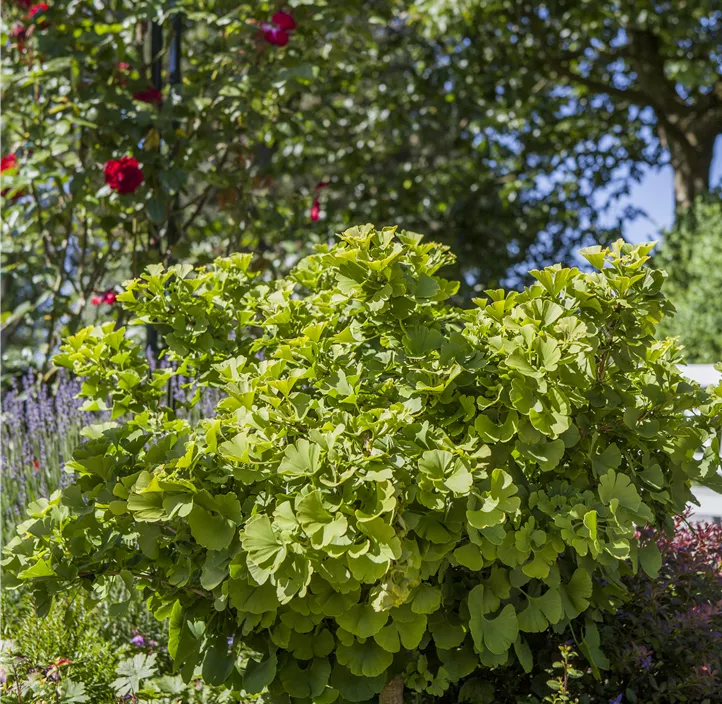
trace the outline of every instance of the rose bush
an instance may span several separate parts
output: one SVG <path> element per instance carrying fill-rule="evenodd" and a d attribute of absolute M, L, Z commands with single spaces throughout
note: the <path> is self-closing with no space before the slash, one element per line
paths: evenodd
<path fill-rule="evenodd" d="M 617 243 L 610 251 L 595 247 L 581 253 L 597 270 L 594 274 L 557 266 L 531 272 L 537 282 L 522 292 L 491 291 L 466 311 L 448 303 L 459 285 L 436 275 L 452 259 L 448 251 L 413 234 L 368 226 L 348 230 L 337 245 L 307 258 L 286 278 L 269 283 L 251 269 L 251 255 L 235 255 L 206 268 L 153 266 L 117 299 L 141 323 L 158 327 L 171 368 L 151 370 L 141 349 L 111 324 L 84 329 L 68 339 L 57 362 L 83 377 L 84 410 L 110 411 L 112 420 L 92 426 L 67 468 L 76 476 L 70 487 L 32 505 L 2 564 L 6 586 L 30 588 L 42 612 L 68 585 L 79 584 L 98 600 L 119 580 L 145 594 L 157 618 L 170 620 L 169 650 L 187 680 L 199 665 L 210 684 L 319 702 L 369 700 L 398 675 L 414 690 L 438 696 L 463 677 L 517 661 L 527 671 L 534 665 L 529 641 L 548 629 L 569 630 L 596 672 L 606 665 L 596 622 L 621 604 L 627 592 L 623 578 L 640 569 L 655 576 L 663 562 L 655 541 L 638 537 L 637 524 L 667 527 L 690 499 L 690 482 L 717 483 L 722 387 L 708 392 L 679 376 L 674 340 L 654 341 L 655 327 L 670 308 L 661 291 L 664 275 L 644 266 L 652 246 Z M 223 393 L 214 418 L 194 423 L 183 414 L 206 386 Z M 166 406 L 166 383 L 180 374 L 189 379 L 186 403 Z"/>

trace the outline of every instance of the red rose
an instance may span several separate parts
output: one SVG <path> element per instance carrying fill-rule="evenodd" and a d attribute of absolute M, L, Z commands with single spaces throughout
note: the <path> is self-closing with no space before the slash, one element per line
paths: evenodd
<path fill-rule="evenodd" d="M 133 94 L 133 98 L 136 100 L 151 104 L 162 105 L 163 97 L 161 91 L 154 87 L 149 87 Z"/>
<path fill-rule="evenodd" d="M 291 14 L 283 11 L 279 11 L 274 14 L 272 18 L 272 23 L 279 29 L 287 32 L 296 29 L 296 24 Z"/>
<path fill-rule="evenodd" d="M 125 156 L 118 160 L 110 160 L 104 165 L 105 182 L 114 190 L 122 195 L 134 193 L 143 182 L 144 178 L 143 172 L 139 165 L 138 161 L 132 157 Z"/>
<path fill-rule="evenodd" d="M 107 291 L 101 295 L 94 295 L 91 299 L 91 305 L 97 306 L 102 304 L 106 304 L 113 305 L 116 301 L 117 295 L 112 289 Z"/>
<path fill-rule="evenodd" d="M 48 4 L 44 3 L 39 3 L 30 7 L 28 14 L 28 19 L 34 19 L 36 15 L 40 14 L 48 10 L 49 8 Z"/>
<path fill-rule="evenodd" d="M 9 171 L 13 174 L 16 173 L 18 168 L 17 157 L 14 152 L 2 157 L 0 161 L 0 174 Z M 22 190 L 13 195 L 12 200 L 15 200 L 23 195 Z M 0 191 L 0 196 L 5 196 L 10 189 L 5 188 Z"/>
<path fill-rule="evenodd" d="M 3 157 L 0 161 L 0 173 L 4 172 L 11 169 L 16 170 L 18 166 L 17 163 L 17 157 L 15 153 L 11 153 Z"/>
<path fill-rule="evenodd" d="M 288 44 L 290 36 L 287 32 L 277 27 L 276 27 L 265 24 L 263 26 L 263 37 L 271 44 L 277 46 L 284 46 Z"/>

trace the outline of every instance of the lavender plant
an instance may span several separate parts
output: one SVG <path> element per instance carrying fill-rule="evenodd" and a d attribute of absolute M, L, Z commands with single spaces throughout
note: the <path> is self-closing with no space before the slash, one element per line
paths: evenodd
<path fill-rule="evenodd" d="M 27 504 L 66 484 L 66 476 L 62 468 L 81 439 L 81 430 L 91 420 L 92 414 L 82 411 L 76 397 L 82 387 L 79 381 L 67 378 L 64 372 L 60 373 L 54 384 L 40 382 L 31 369 L 19 382 L 13 382 L 9 391 L 4 394 L 0 422 L 2 497 L 1 503 L 3 531 L 5 535 L 11 534 L 12 526 L 21 520 L 23 509 Z"/>
<path fill-rule="evenodd" d="M 66 485 L 69 476 L 62 469 L 82 439 L 82 429 L 91 422 L 96 423 L 109 419 L 110 413 L 85 411 L 78 397 L 83 384 L 76 379 L 69 379 L 64 369 L 51 381 L 43 382 L 32 369 L 18 382 L 12 381 L 9 389 L 3 396 L 0 417 L 0 507 L 3 536 L 14 535 L 14 526 L 23 519 L 25 507 L 31 502 L 50 495 L 53 491 Z M 195 390 L 184 376 L 172 376 L 168 388 L 168 404 L 181 409 L 179 414 L 194 422 L 200 418 L 211 416 L 220 396 L 215 389 L 205 389 L 197 402 L 193 401 Z M 165 358 L 157 362 L 150 354 L 149 362 L 152 368 L 169 366 Z"/>

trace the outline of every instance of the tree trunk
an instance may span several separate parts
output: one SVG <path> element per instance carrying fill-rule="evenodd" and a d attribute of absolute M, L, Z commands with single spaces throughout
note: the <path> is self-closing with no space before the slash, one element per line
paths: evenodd
<path fill-rule="evenodd" d="M 709 190 L 710 184 L 710 177 L 716 134 L 696 132 L 693 124 L 683 131 L 659 121 L 658 132 L 662 145 L 670 151 L 671 163 L 674 169 L 674 188 L 676 207 L 678 213 L 688 209 L 697 196 Z"/>
<path fill-rule="evenodd" d="M 676 84 L 665 72 L 666 57 L 663 53 L 661 39 L 648 29 L 628 25 L 625 29 L 628 34 L 627 56 L 636 74 L 637 88 L 648 98 L 648 104 L 655 112 L 658 123 L 657 131 L 662 145 L 669 151 L 675 174 L 674 181 L 676 212 L 680 213 L 689 208 L 697 196 L 709 190 L 711 168 L 716 137 L 722 130 L 722 107 L 716 95 L 696 95 L 695 105 L 690 105 L 678 92 Z"/>
<path fill-rule="evenodd" d="M 390 681 L 387 684 L 379 695 L 379 704 L 403 704 L 404 686 L 403 680 L 401 676 L 397 675 Z"/>

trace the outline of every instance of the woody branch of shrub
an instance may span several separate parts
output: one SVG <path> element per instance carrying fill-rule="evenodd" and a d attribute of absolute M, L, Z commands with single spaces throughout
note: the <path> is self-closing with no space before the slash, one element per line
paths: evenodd
<path fill-rule="evenodd" d="M 29 507 L 29 517 L 7 547 L 2 569 L 7 587 L 31 590 L 42 612 L 57 593 L 78 584 L 99 600 L 116 579 L 142 592 L 157 618 L 169 621 L 169 651 L 186 680 L 200 667 L 206 681 L 239 692 L 262 692 L 318 702 L 398 699 L 402 688 L 438 697 L 463 678 L 515 663 L 531 672 L 533 633 L 568 630 L 596 675 L 607 665 L 596 623 L 624 603 L 626 578 L 640 570 L 653 577 L 663 564 L 656 541 L 636 531 L 639 524 L 668 530 L 690 499 L 692 481 L 718 487 L 721 386 L 704 390 L 679 374 L 680 351 L 674 339 L 655 341 L 656 326 L 672 309 L 663 294 L 664 274 L 646 265 L 652 244 L 581 250 L 595 272 L 557 266 L 531 272 L 536 282 L 521 292 L 491 290 L 466 310 L 449 304 L 459 285 L 438 275 L 453 259 L 448 250 L 411 233 L 368 225 L 347 230 L 333 248 L 321 247 L 281 280 L 265 282 L 251 269 L 251 255 L 233 255 L 205 268 L 153 265 L 116 299 L 138 323 L 156 326 L 165 343 L 169 368 L 151 370 L 141 348 L 112 324 L 85 328 L 67 339 L 56 362 L 82 377 L 86 411 L 109 409 L 112 420 L 90 426 L 68 466 L 74 483 Z M 191 421 L 163 403 L 165 385 L 178 373 L 222 395 L 212 418 Z"/>

